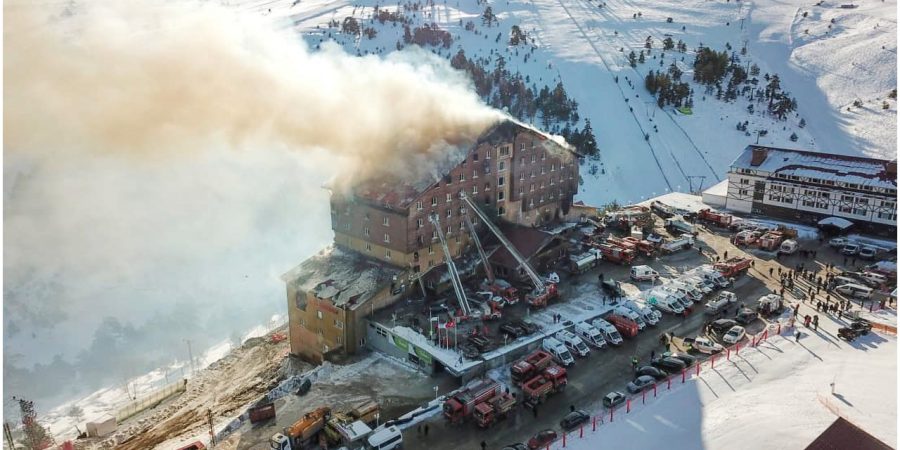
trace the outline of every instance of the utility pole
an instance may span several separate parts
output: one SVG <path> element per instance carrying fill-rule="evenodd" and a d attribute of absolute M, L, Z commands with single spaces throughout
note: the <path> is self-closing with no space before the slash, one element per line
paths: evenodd
<path fill-rule="evenodd" d="M 10 425 L 9 422 L 4 422 L 3 428 L 4 430 L 4 438 L 6 442 L 7 448 L 11 449 L 15 449 L 15 447 Z"/>
<path fill-rule="evenodd" d="M 210 446 L 215 448 L 216 443 L 215 430 L 214 432 L 213 415 L 211 409 L 208 409 L 207 412 L 208 426 L 209 424 Z"/>
<path fill-rule="evenodd" d="M 194 359 L 192 355 L 191 341 L 192 340 L 188 339 L 183 340 L 186 342 L 188 350 L 190 363 L 191 367 L 191 375 L 193 376 L 195 372 L 195 368 Z"/>

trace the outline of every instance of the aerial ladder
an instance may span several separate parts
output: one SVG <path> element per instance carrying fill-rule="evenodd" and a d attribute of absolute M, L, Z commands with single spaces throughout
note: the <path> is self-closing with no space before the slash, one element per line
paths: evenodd
<path fill-rule="evenodd" d="M 437 214 L 430 214 L 429 220 L 435 228 L 441 244 L 453 288 L 461 308 L 463 316 L 470 316 L 470 309 L 462 284 L 460 280 L 458 271 L 454 263 L 444 234 Z"/>
<path fill-rule="evenodd" d="M 464 220 L 470 235 L 476 247 L 482 261 L 487 279 L 481 288 L 503 298 L 507 304 L 515 304 L 518 300 L 517 290 L 504 280 L 499 280 L 496 278 L 480 240 L 477 235 L 473 222 L 468 214 L 463 214 Z"/>
<path fill-rule="evenodd" d="M 483 211 L 482 212 L 468 196 L 463 195 L 462 199 L 473 211 L 485 225 L 498 239 L 501 243 L 510 253 L 526 273 L 536 288 L 529 297 L 528 302 L 533 306 L 546 306 L 548 300 L 556 295 L 557 292 L 555 283 L 545 284 L 528 262 L 518 251 L 515 247 L 490 220 Z"/>

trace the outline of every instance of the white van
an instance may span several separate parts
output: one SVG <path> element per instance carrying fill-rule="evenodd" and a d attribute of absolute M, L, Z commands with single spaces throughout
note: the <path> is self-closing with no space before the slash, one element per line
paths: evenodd
<path fill-rule="evenodd" d="M 575 334 L 567 330 L 561 330 L 555 335 L 556 339 L 562 342 L 571 353 L 581 357 L 585 357 L 589 355 L 590 351 L 589 347 Z"/>
<path fill-rule="evenodd" d="M 779 253 L 789 255 L 795 253 L 799 249 L 799 245 L 797 241 L 790 239 L 783 241 L 778 250 Z"/>
<path fill-rule="evenodd" d="M 859 280 L 856 279 L 851 277 L 845 276 L 837 276 L 833 278 L 834 284 L 836 286 L 838 286 L 848 284 L 859 284 Z"/>
<path fill-rule="evenodd" d="M 716 285 L 721 288 L 725 288 L 730 284 L 727 278 L 721 275 L 721 273 L 713 268 L 714 267 L 708 265 L 704 265 L 699 268 L 699 272 L 703 279 L 704 280 Z"/>
<path fill-rule="evenodd" d="M 582 340 L 588 344 L 601 349 L 607 345 L 606 341 L 603 336 L 597 328 L 585 322 L 580 322 L 575 324 L 575 332 Z"/>
<path fill-rule="evenodd" d="M 390 450 L 400 448 L 402 447 L 402 432 L 395 426 L 390 426 L 375 432 L 367 438 L 366 450 Z"/>
<path fill-rule="evenodd" d="M 867 287 L 857 284 L 845 284 L 837 287 L 835 290 L 843 295 L 856 298 L 867 299 L 871 297 L 873 291 L 871 288 Z"/>
<path fill-rule="evenodd" d="M 694 287 L 682 282 L 678 281 L 672 281 L 668 286 L 674 289 L 683 294 L 690 300 L 693 302 L 698 302 L 702 300 L 703 294 L 702 292 Z"/>
<path fill-rule="evenodd" d="M 702 292 L 703 295 L 707 294 L 713 291 L 715 287 L 712 283 L 708 283 L 704 281 L 701 277 L 697 276 L 685 276 L 680 279 L 680 281 L 693 287 Z"/>
<path fill-rule="evenodd" d="M 629 299 L 623 302 L 623 305 L 636 313 L 649 325 L 654 326 L 659 322 L 660 316 L 658 316 L 658 312 L 654 311 L 646 306 L 635 302 L 634 300 Z"/>
<path fill-rule="evenodd" d="M 601 332 L 606 340 L 608 342 L 614 345 L 619 345 L 623 343 L 623 340 L 621 336 L 614 326 L 610 323 L 600 318 L 592 320 L 591 324 Z"/>
<path fill-rule="evenodd" d="M 871 286 L 881 286 L 887 283 L 888 280 L 886 276 L 877 273 L 871 272 L 863 272 L 859 277 Z"/>
<path fill-rule="evenodd" d="M 659 273 L 651 268 L 650 266 L 644 265 L 634 266 L 631 269 L 630 276 L 632 280 L 637 281 L 653 281 L 659 278 Z"/>
<path fill-rule="evenodd" d="M 646 328 L 647 324 L 639 314 L 623 305 L 619 305 L 614 308 L 614 313 L 622 316 L 632 320 L 638 325 L 638 329 L 642 330 Z"/>
<path fill-rule="evenodd" d="M 542 343 L 542 349 L 551 354 L 556 362 L 564 366 L 570 366 L 575 362 L 573 357 L 563 343 L 552 337 L 546 337 Z"/>
<path fill-rule="evenodd" d="M 666 286 L 662 289 L 666 292 L 678 302 L 683 308 L 687 308 L 692 307 L 693 303 L 684 293 L 680 292 L 672 286 Z"/>
<path fill-rule="evenodd" d="M 660 290 L 656 290 L 647 293 L 645 298 L 648 304 L 657 307 L 663 311 L 675 314 L 680 314 L 684 312 L 684 309 L 680 302 L 667 292 Z"/>

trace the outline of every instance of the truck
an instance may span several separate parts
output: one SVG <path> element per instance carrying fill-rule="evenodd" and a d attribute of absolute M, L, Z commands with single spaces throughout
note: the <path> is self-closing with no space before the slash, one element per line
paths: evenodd
<path fill-rule="evenodd" d="M 607 345 L 606 341 L 598 329 L 587 322 L 580 322 L 575 324 L 574 331 L 587 344 L 597 348 L 602 348 Z"/>
<path fill-rule="evenodd" d="M 510 368 L 510 373 L 512 381 L 518 385 L 532 378 L 552 363 L 554 357 L 549 353 L 539 349 L 513 364 Z"/>
<path fill-rule="evenodd" d="M 542 349 L 551 355 L 555 361 L 564 366 L 568 366 L 574 364 L 575 361 L 571 354 L 563 343 L 553 337 L 547 337 L 542 342 Z"/>
<path fill-rule="evenodd" d="M 276 412 L 274 403 L 267 400 L 258 403 L 248 410 L 249 419 L 252 424 L 256 424 L 270 419 L 276 417 Z"/>
<path fill-rule="evenodd" d="M 650 208 L 653 212 L 663 219 L 667 219 L 675 215 L 675 210 L 670 206 L 655 200 L 651 202 Z"/>
<path fill-rule="evenodd" d="M 364 439 L 372 433 L 372 429 L 369 425 L 360 420 L 355 420 L 347 413 L 335 413 L 327 423 L 323 431 L 330 449 L 340 447 L 359 449 L 364 446 Z"/>
<path fill-rule="evenodd" d="M 585 357 L 589 355 L 590 351 L 589 347 L 576 335 L 570 331 L 566 330 L 560 330 L 555 336 L 557 340 L 561 341 L 571 353 L 581 357 Z"/>
<path fill-rule="evenodd" d="M 721 262 L 717 263 L 713 266 L 717 270 L 725 277 L 733 277 L 748 269 L 751 265 L 751 259 L 743 257 L 733 257 Z"/>
<path fill-rule="evenodd" d="M 274 450 L 283 450 L 300 449 L 309 446 L 314 443 L 319 434 L 323 429 L 331 414 L 331 407 L 323 406 L 305 414 L 293 424 L 289 427 L 284 428 L 283 432 L 275 435 L 270 439 L 270 447 Z"/>
<path fill-rule="evenodd" d="M 513 395 L 504 392 L 487 401 L 477 404 L 473 413 L 473 416 L 477 425 L 482 428 L 488 428 L 498 421 L 506 418 L 508 414 L 517 404 L 516 399 Z"/>
<path fill-rule="evenodd" d="M 732 215 L 724 213 L 717 212 L 710 209 L 703 209 L 698 212 L 698 219 L 704 222 L 720 227 L 726 228 L 730 227 L 734 218 Z"/>
<path fill-rule="evenodd" d="M 578 254 L 569 255 L 569 271 L 575 274 L 580 274 L 584 273 L 597 265 L 597 264 L 602 258 L 602 253 L 599 249 L 591 248 L 585 252 Z"/>
<path fill-rule="evenodd" d="M 672 217 L 665 220 L 665 229 L 671 233 L 676 234 L 694 234 L 696 231 L 694 225 L 686 221 L 683 216 L 677 215 Z"/>
<path fill-rule="evenodd" d="M 759 238 L 757 242 L 757 247 L 763 250 L 770 251 L 774 251 L 778 250 L 785 239 L 784 234 L 778 231 L 769 231 Z"/>
<path fill-rule="evenodd" d="M 446 419 L 451 423 L 460 423 L 473 414 L 475 406 L 481 403 L 489 400 L 500 394 L 501 390 L 500 384 L 494 381 L 483 381 L 470 388 L 460 391 L 446 400 L 443 405 L 443 413 Z"/>
<path fill-rule="evenodd" d="M 545 401 L 548 396 L 564 390 L 567 384 L 567 373 L 565 369 L 559 366 L 552 365 L 547 368 L 539 375 L 524 383 L 522 387 L 522 392 L 525 398 L 525 403 L 532 407 Z"/>
<path fill-rule="evenodd" d="M 638 205 L 630 205 L 611 212 L 607 213 L 605 220 L 607 227 L 616 228 L 628 232 L 633 226 L 637 226 L 642 229 L 652 227 L 654 220 L 652 216 L 650 208 Z"/>
<path fill-rule="evenodd" d="M 736 302 L 737 299 L 735 293 L 728 291 L 722 291 L 716 298 L 711 300 L 706 304 L 705 308 L 705 312 L 709 314 L 716 314 L 724 308 L 730 304 Z"/>
<path fill-rule="evenodd" d="M 630 319 L 617 314 L 609 314 L 604 319 L 613 325 L 621 335 L 629 338 L 637 336 L 639 329 L 637 323 Z"/>
<path fill-rule="evenodd" d="M 693 235 L 685 234 L 677 238 L 660 244 L 660 250 L 664 253 L 670 254 L 678 251 L 685 250 L 691 248 L 694 244 L 694 240 Z"/>
<path fill-rule="evenodd" d="M 604 243 L 595 245 L 601 252 L 603 259 L 616 264 L 629 265 L 633 262 L 635 255 L 633 250 L 620 248 L 620 247 L 609 244 Z"/>
<path fill-rule="evenodd" d="M 779 295 L 775 294 L 768 294 L 760 297 L 758 305 L 758 312 L 762 315 L 766 316 L 780 313 L 784 308 L 783 298 Z"/>
<path fill-rule="evenodd" d="M 625 297 L 625 292 L 622 288 L 620 282 L 609 278 L 605 278 L 601 283 L 601 287 L 606 293 L 615 298 Z"/>
<path fill-rule="evenodd" d="M 624 243 L 625 242 L 632 244 L 635 251 L 651 258 L 656 252 L 657 248 L 657 243 L 648 240 L 630 236 L 622 239 Z"/>

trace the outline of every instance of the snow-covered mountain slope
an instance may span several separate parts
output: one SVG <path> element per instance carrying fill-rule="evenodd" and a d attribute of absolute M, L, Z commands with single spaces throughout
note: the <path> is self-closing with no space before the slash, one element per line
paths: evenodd
<path fill-rule="evenodd" d="M 469 58 L 505 56 L 509 70 L 527 75 L 538 87 L 562 80 L 569 95 L 578 101 L 580 117 L 590 119 L 601 151 L 599 161 L 587 161 L 582 171 L 585 183 L 579 197 L 591 203 L 632 202 L 669 191 L 697 190 L 723 178 L 732 159 L 750 142 L 765 144 L 891 158 L 895 155 L 896 101 L 888 100 L 889 110 L 881 107 L 896 82 L 896 1 L 873 3 L 849 10 L 828 2 L 815 7 L 796 0 L 715 1 L 607 0 L 517 0 L 488 2 L 468 0 L 414 4 L 393 4 L 372 0 L 264 1 L 252 0 L 239 4 L 245 11 L 268 15 L 297 30 L 313 47 L 333 38 L 347 50 L 362 55 L 394 52 L 403 35 L 403 24 L 370 20 L 376 8 L 402 14 L 412 27 L 433 22 L 455 38 L 450 48 L 427 48 L 448 60 L 461 48 Z M 690 80 L 695 51 L 701 45 L 724 51 L 727 44 L 744 65 L 759 65 L 760 75 L 779 74 L 783 89 L 797 99 L 798 111 L 779 122 L 761 109 L 749 114 L 744 96 L 729 104 L 714 98 L 697 83 L 691 82 L 694 93 L 693 115 L 682 115 L 670 106 L 660 109 L 642 83 L 647 72 L 676 63 Z M 341 34 L 339 27 L 328 27 L 331 21 L 341 22 L 349 16 L 378 31 L 374 38 Z M 507 39 L 512 25 L 520 25 L 536 48 L 508 46 Z M 642 50 L 648 36 L 656 44 L 644 63 L 631 68 L 626 54 Z M 661 52 L 660 43 L 666 37 L 685 42 L 688 52 Z M 498 18 L 490 27 L 480 19 L 489 5 Z M 747 132 L 736 130 L 735 123 L 748 121 Z M 851 105 L 856 98 L 863 101 L 862 108 Z M 768 131 L 757 139 L 758 130 Z"/>

